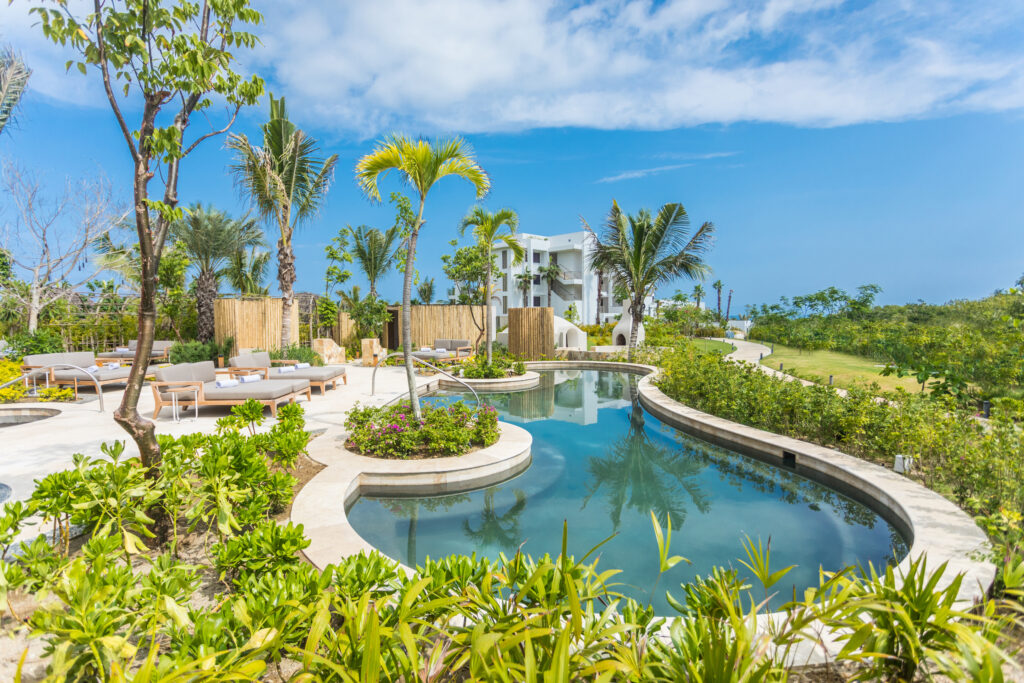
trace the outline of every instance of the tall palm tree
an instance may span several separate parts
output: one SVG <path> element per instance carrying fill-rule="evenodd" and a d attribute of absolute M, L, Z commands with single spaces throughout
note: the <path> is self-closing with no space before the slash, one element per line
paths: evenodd
<path fill-rule="evenodd" d="M 12 48 L 8 46 L 0 49 L 0 133 L 4 131 L 5 126 L 13 120 L 15 111 L 26 88 L 32 72 L 26 65 L 19 54 Z"/>
<path fill-rule="evenodd" d="M 695 301 L 695 306 L 699 311 L 701 300 L 705 294 L 705 288 L 700 284 L 696 284 L 693 289 L 693 293 Z"/>
<path fill-rule="evenodd" d="M 730 318 L 731 306 L 731 301 L 734 290 L 730 289 L 728 292 L 727 304 L 726 309 L 725 319 L 726 323 Z"/>
<path fill-rule="evenodd" d="M 199 341 L 208 342 L 214 339 L 214 305 L 223 271 L 232 257 L 246 249 L 264 245 L 263 233 L 254 220 L 247 217 L 237 220 L 216 209 L 203 207 L 201 203 L 197 203 L 186 212 L 182 218 L 172 223 L 169 233 L 170 239 L 182 243 L 191 263 L 198 271 L 196 281 L 197 337 Z"/>
<path fill-rule="evenodd" d="M 614 200 L 604 228 L 600 236 L 584 220 L 583 225 L 595 247 L 588 258 L 588 266 L 609 272 L 627 290 L 632 323 L 628 351 L 628 361 L 633 359 L 639 325 L 645 313 L 645 299 L 652 294 L 658 285 L 665 284 L 678 277 L 703 278 L 709 268 L 701 256 L 710 246 L 714 231 L 713 223 L 706 222 L 691 235 L 689 227 L 689 219 L 683 206 L 677 203 L 666 203 L 654 217 L 646 208 L 635 215 L 624 214 Z"/>
<path fill-rule="evenodd" d="M 489 365 L 492 361 L 492 315 L 493 259 L 492 255 L 494 248 L 502 243 L 513 253 L 513 264 L 521 263 L 526 251 L 515 236 L 519 221 L 517 213 L 513 209 L 505 208 L 490 213 L 480 206 L 475 206 L 461 223 L 459 230 L 462 235 L 468 228 L 472 228 L 478 243 L 485 250 L 486 274 L 484 278 L 485 328 L 486 361 Z"/>
<path fill-rule="evenodd" d="M 523 272 L 515 275 L 516 285 L 521 292 L 523 297 L 523 307 L 529 307 L 528 296 L 532 286 L 533 274 L 528 266 Z"/>
<path fill-rule="evenodd" d="M 547 287 L 547 306 L 551 307 L 552 288 L 564 275 L 563 269 L 556 263 L 550 263 L 546 266 L 539 266 L 538 272 L 545 283 Z"/>
<path fill-rule="evenodd" d="M 355 168 L 357 181 L 366 196 L 375 201 L 381 201 L 379 182 L 389 171 L 395 171 L 418 193 L 419 203 L 418 212 L 407 239 L 406 260 L 404 275 L 402 315 L 402 340 L 409 393 L 414 416 L 420 420 L 421 413 L 412 361 L 411 299 L 416 247 L 419 234 L 424 222 L 423 217 L 426 196 L 436 183 L 447 176 L 461 177 L 473 184 L 478 199 L 486 195 L 490 188 L 490 178 L 476 161 L 471 148 L 461 137 L 432 143 L 425 140 L 413 140 L 401 134 L 391 134 L 379 142 L 373 151 L 360 159 Z"/>
<path fill-rule="evenodd" d="M 248 250 L 240 250 L 232 254 L 221 274 L 231 287 L 242 296 L 266 297 L 269 293 L 269 289 L 265 285 L 267 270 L 271 257 L 270 253 L 253 247 Z"/>
<path fill-rule="evenodd" d="M 434 298 L 435 283 L 433 278 L 424 278 L 417 287 L 417 296 L 422 304 L 430 304 Z"/>
<path fill-rule="evenodd" d="M 597 298 L 595 310 L 595 325 L 601 325 L 601 302 L 604 284 L 604 273 L 599 268 L 597 271 Z"/>
<path fill-rule="evenodd" d="M 716 280 L 712 285 L 713 289 L 717 292 L 717 317 L 721 322 L 722 313 L 721 300 L 722 296 L 722 292 L 724 285 L 721 280 Z"/>
<path fill-rule="evenodd" d="M 383 277 L 394 267 L 401 244 L 399 226 L 393 226 L 385 231 L 361 225 L 354 229 L 349 228 L 348 232 L 353 242 L 350 253 L 369 281 L 369 297 L 377 299 L 377 283 Z"/>
<path fill-rule="evenodd" d="M 270 120 L 262 126 L 263 147 L 253 145 L 245 135 L 232 134 L 226 144 L 236 155 L 232 170 L 237 184 L 251 199 L 261 218 L 275 221 L 279 232 L 278 248 L 278 282 L 282 298 L 281 348 L 286 348 L 291 342 L 291 309 L 294 301 L 295 261 L 292 240 L 295 229 L 316 215 L 325 198 L 338 158 L 336 154 L 322 159 L 315 139 L 308 136 L 288 120 L 284 98 L 276 99 L 270 95 Z"/>

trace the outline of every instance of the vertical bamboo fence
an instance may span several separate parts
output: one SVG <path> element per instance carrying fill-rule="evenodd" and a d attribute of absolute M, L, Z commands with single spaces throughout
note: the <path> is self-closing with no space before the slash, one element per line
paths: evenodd
<path fill-rule="evenodd" d="M 355 334 L 355 324 L 346 311 L 339 310 L 337 323 L 334 327 L 333 332 L 333 336 L 336 343 L 343 345 Z"/>
<path fill-rule="evenodd" d="M 544 357 L 553 358 L 555 349 L 554 340 L 554 334 L 553 309 L 549 307 L 531 307 L 527 308 L 512 308 L 508 310 L 509 321 L 508 330 L 509 350 L 511 354 L 530 360 L 536 360 Z"/>
<path fill-rule="evenodd" d="M 433 346 L 435 339 L 466 339 L 475 347 L 482 334 L 481 327 L 484 321 L 485 306 L 453 305 L 417 305 L 411 307 L 411 323 L 413 348 Z M 384 347 L 397 350 L 401 344 L 401 307 L 393 306 L 388 309 L 393 319 L 384 327 Z"/>
<path fill-rule="evenodd" d="M 242 299 L 223 298 L 215 301 L 214 311 L 215 319 L 215 338 L 218 343 L 224 343 L 226 339 L 233 338 L 235 350 L 255 348 L 266 350 L 279 349 L 281 345 L 282 300 L 277 298 Z M 293 305 L 291 311 L 291 343 L 299 343 L 299 306 Z"/>

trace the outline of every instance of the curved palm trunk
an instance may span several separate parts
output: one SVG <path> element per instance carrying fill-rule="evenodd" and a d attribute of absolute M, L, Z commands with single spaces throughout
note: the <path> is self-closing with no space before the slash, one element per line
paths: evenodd
<path fill-rule="evenodd" d="M 487 269 L 485 287 L 485 302 L 486 330 L 485 328 L 486 361 L 489 366 L 492 361 L 492 304 L 491 299 L 492 277 L 492 253 L 489 247 L 487 254 Z"/>
<path fill-rule="evenodd" d="M 547 284 L 547 307 L 552 307 L 552 300 L 551 302 L 552 294 L 552 282 L 549 280 Z"/>
<path fill-rule="evenodd" d="M 731 289 L 728 294 L 727 303 L 726 309 L 725 320 L 728 321 L 730 317 L 731 307 L 731 299 L 733 293 Z"/>
<path fill-rule="evenodd" d="M 278 278 L 282 299 L 281 350 L 287 349 L 291 342 L 291 314 L 294 298 L 294 285 L 296 278 L 294 253 L 290 241 L 283 236 L 278 242 Z"/>
<path fill-rule="evenodd" d="M 217 283 L 215 274 L 210 271 L 201 271 L 197 278 L 196 289 L 197 321 L 197 339 L 202 342 L 209 342 L 214 339 L 215 333 L 214 303 L 217 292 Z"/>
<path fill-rule="evenodd" d="M 421 195 L 419 210 L 415 225 L 409 237 L 404 276 L 403 291 L 402 320 L 402 342 L 411 408 L 416 421 L 421 419 L 421 411 L 416 388 L 416 383 L 412 357 L 411 301 L 413 270 L 418 233 L 421 226 L 425 197 Z"/>
<path fill-rule="evenodd" d="M 717 315 L 720 322 L 722 318 L 721 299 L 721 291 L 720 287 L 717 291 Z"/>
<path fill-rule="evenodd" d="M 634 358 L 637 341 L 639 325 L 644 313 L 644 305 L 642 300 L 638 301 L 633 300 L 630 307 L 631 323 L 631 327 L 627 358 L 628 362 L 632 362 Z"/>

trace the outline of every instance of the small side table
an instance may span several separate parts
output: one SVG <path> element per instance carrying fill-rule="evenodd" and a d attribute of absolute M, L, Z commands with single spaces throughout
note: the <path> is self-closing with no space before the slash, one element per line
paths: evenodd
<path fill-rule="evenodd" d="M 193 402 L 194 412 L 191 421 L 196 422 L 198 415 L 198 398 L 199 386 L 183 386 L 181 387 L 170 387 L 165 390 L 171 394 L 171 398 L 172 416 L 175 422 L 180 422 L 180 410 L 178 402 L 178 395 L 183 394 L 192 393 L 193 397 Z"/>

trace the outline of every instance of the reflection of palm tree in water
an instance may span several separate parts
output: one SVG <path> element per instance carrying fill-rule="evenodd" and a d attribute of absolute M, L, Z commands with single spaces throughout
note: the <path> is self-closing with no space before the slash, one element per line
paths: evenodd
<path fill-rule="evenodd" d="M 424 498 L 404 498 L 382 499 L 383 504 L 391 513 L 400 518 L 407 518 L 409 522 L 407 533 L 407 543 L 405 563 L 411 567 L 415 567 L 417 562 L 417 554 L 416 539 L 418 527 L 418 514 L 421 506 L 428 511 L 434 511 L 448 508 L 455 504 L 468 501 L 469 497 L 464 494 Z"/>
<path fill-rule="evenodd" d="M 645 432 L 643 411 L 635 391 L 635 379 L 631 378 L 628 388 L 632 404 L 629 433 L 613 443 L 604 457 L 593 457 L 588 462 L 588 470 L 591 477 L 583 508 L 597 492 L 602 492 L 610 508 L 610 517 L 616 531 L 619 527 L 624 508 L 631 508 L 641 513 L 652 511 L 661 519 L 670 518 L 675 529 L 681 527 L 687 515 L 686 497 L 700 512 L 707 512 L 711 503 L 695 478 L 705 469 L 705 464 L 652 442 Z"/>
<path fill-rule="evenodd" d="M 492 487 L 486 490 L 484 496 L 484 507 L 481 513 L 481 522 L 479 528 L 474 530 L 468 519 L 463 521 L 464 533 L 480 547 L 497 547 L 503 549 L 512 549 L 523 541 L 519 525 L 519 518 L 527 503 L 527 498 L 524 492 L 518 489 L 514 493 L 517 502 L 504 514 L 498 515 L 494 508 L 494 496 L 496 489 Z"/>

